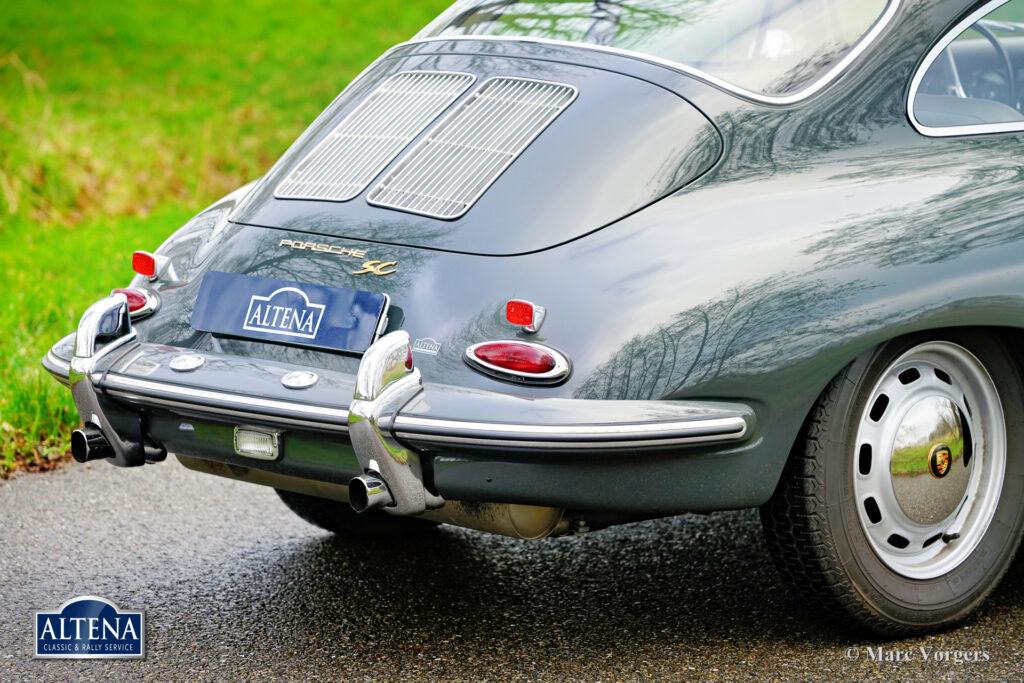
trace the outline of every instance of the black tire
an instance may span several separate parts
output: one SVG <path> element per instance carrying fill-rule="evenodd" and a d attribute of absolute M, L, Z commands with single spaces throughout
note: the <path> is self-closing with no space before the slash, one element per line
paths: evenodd
<path fill-rule="evenodd" d="M 394 537 L 425 532 L 435 527 L 436 523 L 420 519 L 405 517 L 397 517 L 378 510 L 358 514 L 346 503 L 311 496 L 279 489 L 275 489 L 278 495 L 288 508 L 305 521 L 340 536 L 365 539 Z"/>
<path fill-rule="evenodd" d="M 949 331 L 928 337 L 916 336 L 895 340 L 857 358 L 838 375 L 821 394 L 808 417 L 772 499 L 760 509 L 767 545 L 786 583 L 806 601 L 844 624 L 854 623 L 883 636 L 903 636 L 948 628 L 966 618 L 993 590 L 1013 560 L 1024 529 L 1024 434 L 1020 418 L 1024 413 L 1024 393 L 1019 366 L 1007 343 L 995 335 L 977 331 Z M 998 500 L 990 498 L 988 513 L 961 512 L 980 508 L 985 494 L 965 493 L 953 515 L 982 521 L 972 522 L 976 541 L 957 549 L 943 538 L 936 553 L 961 553 L 966 558 L 954 566 L 930 560 L 941 575 L 912 578 L 895 563 L 884 559 L 900 552 L 882 547 L 868 529 L 880 518 L 863 499 L 858 501 L 854 490 L 875 465 L 896 489 L 901 473 L 893 474 L 890 454 L 889 469 L 858 460 L 857 450 L 863 449 L 862 425 L 874 418 L 880 387 L 895 372 L 927 342 L 952 344 L 968 351 L 984 367 L 1001 404 L 1002 420 L 966 410 L 980 424 L 1003 424 L 1006 431 L 982 442 L 981 450 L 997 453 L 993 443 L 1005 443 L 1004 472 Z M 961 466 L 967 468 L 970 461 L 979 472 L 999 472 L 998 455 L 970 455 L 966 444 L 972 440 L 967 431 Z M 909 413 L 894 412 L 898 434 Z M 930 553 L 928 542 L 910 549 L 923 554 Z"/>

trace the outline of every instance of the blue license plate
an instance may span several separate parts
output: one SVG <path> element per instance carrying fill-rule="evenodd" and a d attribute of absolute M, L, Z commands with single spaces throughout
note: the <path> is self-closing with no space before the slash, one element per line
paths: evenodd
<path fill-rule="evenodd" d="M 204 276 L 191 319 L 191 326 L 198 330 L 227 335 L 357 353 L 363 353 L 377 337 L 384 325 L 390 298 L 385 294 L 212 271 Z"/>

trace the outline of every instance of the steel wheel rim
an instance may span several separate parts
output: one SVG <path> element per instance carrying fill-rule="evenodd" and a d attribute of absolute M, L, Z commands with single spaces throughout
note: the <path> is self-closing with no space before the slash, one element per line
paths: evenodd
<path fill-rule="evenodd" d="M 891 570 L 910 579 L 932 579 L 949 573 L 969 558 L 989 529 L 1001 494 L 1006 462 L 1006 430 L 1002 406 L 994 382 L 978 358 L 955 343 L 936 341 L 915 346 L 890 364 L 873 388 L 860 417 L 852 466 L 855 499 L 859 522 L 876 556 Z M 937 433 L 952 423 L 961 425 L 961 455 L 957 457 L 957 440 L 945 431 L 945 440 L 954 442 L 951 449 Z M 931 478 L 952 477 L 947 484 L 931 482 L 915 468 L 927 451 Z M 929 410 L 934 412 L 935 428 L 924 437 Z M 946 407 L 954 408 L 959 420 L 949 420 Z M 940 477 L 943 459 L 948 470 Z"/>

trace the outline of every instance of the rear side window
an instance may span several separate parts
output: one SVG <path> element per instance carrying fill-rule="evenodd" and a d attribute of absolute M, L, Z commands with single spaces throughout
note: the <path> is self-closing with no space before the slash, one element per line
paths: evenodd
<path fill-rule="evenodd" d="M 1024 91 L 1024 0 L 997 0 L 986 4 L 964 19 L 932 49 L 913 81 L 908 108 L 911 122 L 923 134 L 933 136 L 948 136 L 1019 131 L 1024 130 Z"/>

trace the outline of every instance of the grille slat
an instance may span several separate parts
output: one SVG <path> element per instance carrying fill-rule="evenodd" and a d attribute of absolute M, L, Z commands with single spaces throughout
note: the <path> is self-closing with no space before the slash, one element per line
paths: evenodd
<path fill-rule="evenodd" d="M 445 219 L 457 218 L 465 213 L 536 137 L 542 133 L 575 99 L 578 91 L 572 86 L 523 78 L 497 77 L 486 81 L 409 152 L 368 195 L 368 201 L 372 204 Z"/>
<path fill-rule="evenodd" d="M 359 195 L 417 136 L 470 87 L 477 78 L 471 74 L 452 72 L 411 71 L 395 74 L 386 80 L 337 125 L 333 131 L 303 159 L 274 191 L 277 198 L 347 201 Z"/>

